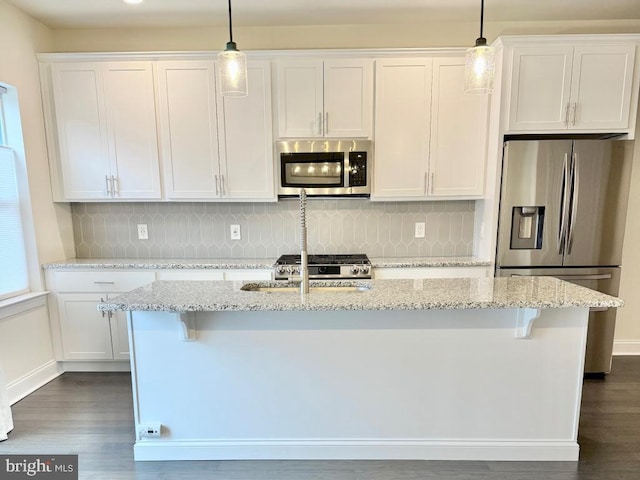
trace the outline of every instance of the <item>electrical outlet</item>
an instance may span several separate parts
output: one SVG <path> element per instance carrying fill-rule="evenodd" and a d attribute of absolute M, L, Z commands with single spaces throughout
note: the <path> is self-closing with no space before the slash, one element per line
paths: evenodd
<path fill-rule="evenodd" d="M 148 231 L 147 224 L 139 224 L 137 225 L 138 235 L 138 239 L 141 240 L 146 240 L 149 238 L 148 235 Z"/>
<path fill-rule="evenodd" d="M 425 236 L 425 226 L 426 228 L 425 222 L 416 222 L 415 225 L 414 237 L 417 238 L 424 238 Z"/>
<path fill-rule="evenodd" d="M 240 240 L 241 238 L 241 234 L 240 225 L 236 224 L 232 224 L 231 226 L 230 224 L 230 236 L 232 240 Z"/>
<path fill-rule="evenodd" d="M 161 424 L 148 424 L 144 425 L 139 425 L 138 429 L 139 437 L 142 438 L 159 438 L 161 435 L 161 428 L 162 428 Z"/>

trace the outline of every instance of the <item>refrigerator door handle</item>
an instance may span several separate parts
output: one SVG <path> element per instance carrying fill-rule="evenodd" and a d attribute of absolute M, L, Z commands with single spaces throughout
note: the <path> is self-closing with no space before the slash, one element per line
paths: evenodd
<path fill-rule="evenodd" d="M 612 278 L 612 274 L 596 274 L 574 275 L 550 275 L 537 275 L 540 276 L 551 276 L 558 279 L 567 281 L 574 280 L 608 280 Z M 512 277 L 529 277 L 534 275 L 517 274 L 513 273 L 515 274 L 511 274 Z"/>
<path fill-rule="evenodd" d="M 586 275 L 558 275 L 553 277 L 563 280 L 608 280 L 612 278 L 612 274 L 588 274 Z"/>
<path fill-rule="evenodd" d="M 572 194 L 571 203 L 571 212 L 568 223 L 567 246 L 567 254 L 571 254 L 573 239 L 573 228 L 576 220 L 578 200 L 579 200 L 579 173 L 578 156 L 576 152 L 574 152 L 573 157 L 571 179 L 571 190 Z"/>
<path fill-rule="evenodd" d="M 568 200 L 567 195 L 568 189 L 569 167 L 568 154 L 565 152 L 563 167 L 562 186 L 560 196 L 560 222 L 557 241 L 558 254 L 562 255 L 564 253 L 566 234 L 566 225 L 567 221 L 566 214 L 567 207 L 566 206 Z"/>

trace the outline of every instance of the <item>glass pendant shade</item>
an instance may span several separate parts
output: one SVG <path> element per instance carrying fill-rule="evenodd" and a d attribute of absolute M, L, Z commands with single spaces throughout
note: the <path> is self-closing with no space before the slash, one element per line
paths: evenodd
<path fill-rule="evenodd" d="M 234 42 L 228 42 L 225 50 L 219 53 L 217 57 L 218 69 L 218 74 L 220 81 L 220 91 L 223 96 L 239 97 L 248 95 L 246 55 L 242 52 L 238 51 Z"/>
<path fill-rule="evenodd" d="M 465 84 L 464 91 L 468 94 L 486 94 L 491 93 L 493 89 L 495 69 L 495 50 L 493 47 L 486 45 L 486 40 L 480 37 L 476 42 L 476 46 L 467 50 L 465 58 Z"/>

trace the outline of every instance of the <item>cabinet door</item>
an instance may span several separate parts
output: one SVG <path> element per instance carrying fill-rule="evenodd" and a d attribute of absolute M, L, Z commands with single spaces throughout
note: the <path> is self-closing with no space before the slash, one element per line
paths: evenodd
<path fill-rule="evenodd" d="M 218 145 L 218 131 L 216 107 L 215 61 L 162 61 L 157 63 L 158 107 L 160 122 L 161 152 L 166 196 L 170 199 L 204 199 L 219 198 L 221 194 Z"/>
<path fill-rule="evenodd" d="M 426 180 L 429 157 L 429 139 L 431 106 L 432 60 L 423 58 L 417 59 L 382 59 L 376 61 L 376 98 L 374 147 L 375 152 L 374 178 L 372 195 L 373 199 L 412 197 L 424 197 L 426 193 Z"/>
<path fill-rule="evenodd" d="M 98 294 L 61 293 L 57 295 L 64 360 L 105 360 L 113 358 L 110 323 L 108 316 L 97 310 L 97 305 L 102 297 Z"/>
<path fill-rule="evenodd" d="M 323 133 L 323 62 L 319 60 L 293 59 L 295 60 L 279 60 L 277 66 L 278 117 L 279 137 L 321 137 Z"/>
<path fill-rule="evenodd" d="M 64 200 L 87 200 L 109 198 L 106 177 L 111 175 L 104 100 L 104 89 L 100 63 L 95 62 L 53 63 L 51 70 L 61 177 L 62 179 Z"/>
<path fill-rule="evenodd" d="M 270 62 L 248 62 L 248 72 L 249 96 L 234 98 L 218 96 L 220 120 L 221 156 L 221 169 L 222 193 L 225 198 L 242 199 L 257 199 L 276 200 L 273 159 L 273 149 Z"/>
<path fill-rule="evenodd" d="M 153 76 L 151 62 L 115 62 L 105 64 L 103 71 L 109 152 L 112 174 L 115 178 L 113 190 L 115 198 L 132 199 L 159 199 L 161 196 Z"/>
<path fill-rule="evenodd" d="M 628 128 L 629 120 L 635 49 L 635 45 L 605 45 L 601 46 L 575 47 L 571 92 L 571 107 L 569 128 L 576 129 L 597 129 L 602 131 Z"/>
<path fill-rule="evenodd" d="M 118 360 L 128 360 L 130 357 L 128 333 L 127 320 L 127 313 L 119 311 L 111 314 L 110 319 L 111 338 L 113 355 L 113 359 Z"/>
<path fill-rule="evenodd" d="M 518 47 L 513 49 L 513 61 L 510 106 L 509 111 L 509 131 L 517 131 L 566 130 L 569 111 L 571 76 L 573 60 L 573 47 L 549 46 L 538 46 L 534 47 Z"/>
<path fill-rule="evenodd" d="M 324 60 L 324 122 L 323 129 L 325 137 L 369 137 L 371 130 L 373 90 L 373 61 L 369 59 L 345 59 L 341 60 Z"/>
<path fill-rule="evenodd" d="M 434 58 L 433 63 L 433 78 L 429 173 L 429 196 L 481 196 L 484 191 L 486 148 L 489 103 L 487 95 L 465 95 L 464 90 L 464 57 L 456 58 Z"/>

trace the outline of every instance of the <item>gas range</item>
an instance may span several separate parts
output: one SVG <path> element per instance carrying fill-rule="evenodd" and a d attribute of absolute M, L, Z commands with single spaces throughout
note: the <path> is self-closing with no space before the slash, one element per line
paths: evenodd
<path fill-rule="evenodd" d="M 365 254 L 337 254 L 333 255 L 308 255 L 309 279 L 371 279 L 371 262 Z M 301 257 L 298 253 L 298 255 L 283 255 L 275 262 L 275 280 L 285 280 L 294 275 L 299 275 L 300 271 Z"/>

